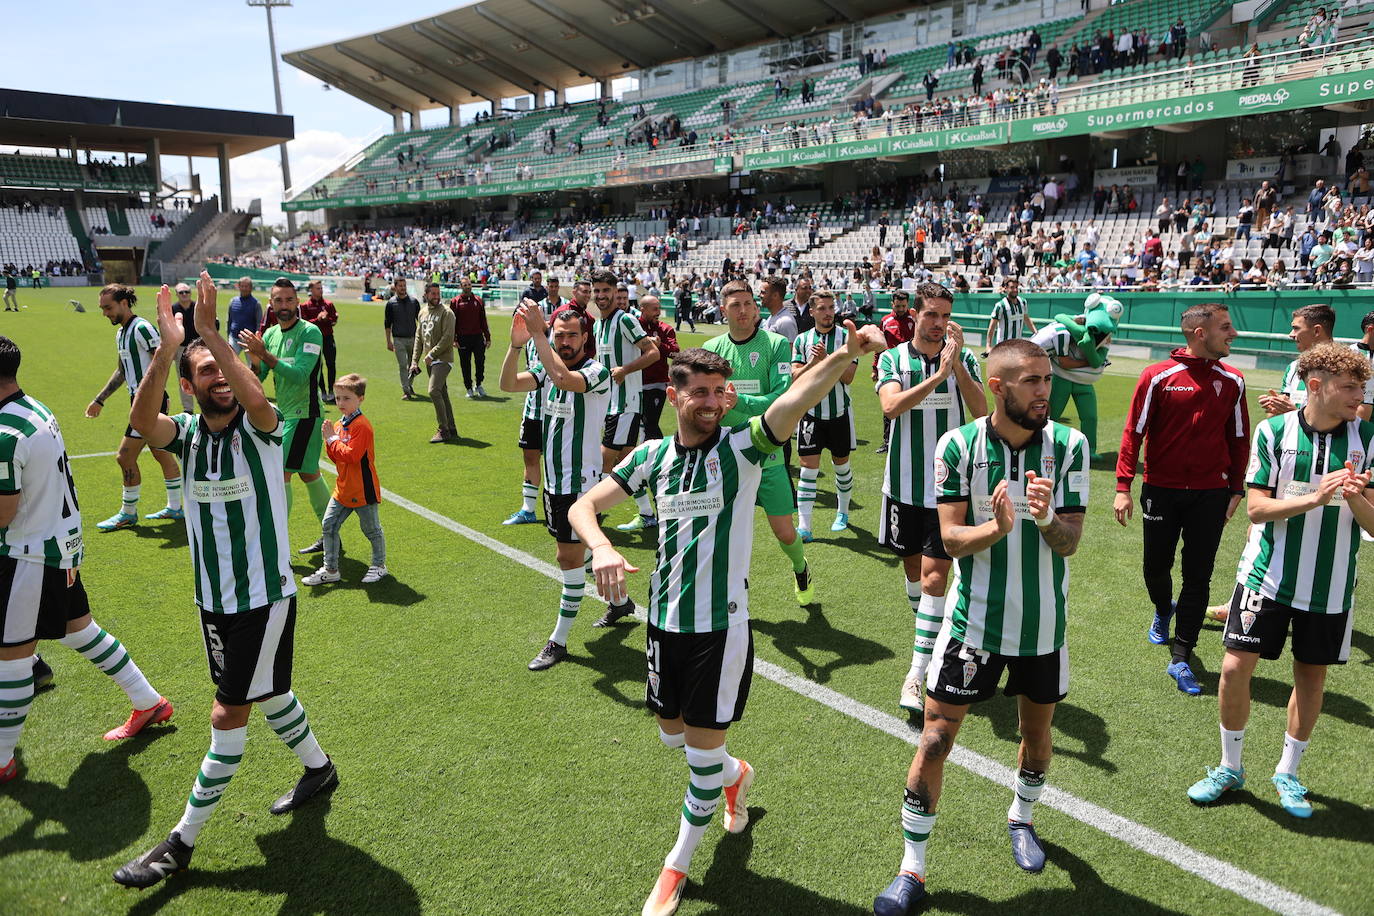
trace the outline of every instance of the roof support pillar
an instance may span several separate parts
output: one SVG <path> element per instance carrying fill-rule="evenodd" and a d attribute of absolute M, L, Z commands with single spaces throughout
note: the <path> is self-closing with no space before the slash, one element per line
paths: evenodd
<path fill-rule="evenodd" d="M 220 211 L 226 213 L 232 212 L 233 207 L 232 200 L 230 161 L 227 144 L 218 144 L 217 155 L 219 168 L 220 188 Z"/>

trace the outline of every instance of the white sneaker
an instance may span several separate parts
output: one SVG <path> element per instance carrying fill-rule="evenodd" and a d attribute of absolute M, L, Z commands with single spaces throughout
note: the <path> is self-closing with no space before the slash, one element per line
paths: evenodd
<path fill-rule="evenodd" d="M 383 565 L 381 566 L 370 566 L 361 581 L 366 584 L 374 583 L 388 575 L 388 569 Z"/>
<path fill-rule="evenodd" d="M 902 686 L 899 702 L 899 706 L 904 709 L 915 712 L 921 711 L 923 707 L 922 692 L 922 676 L 913 668 L 908 674 Z"/>
<path fill-rule="evenodd" d="M 467 399 L 472 399 L 476 396 L 474 390 L 469 388 L 470 389 L 466 389 L 465 395 Z"/>
<path fill-rule="evenodd" d="M 321 567 L 311 574 L 302 579 L 302 584 L 310 586 L 317 586 L 322 584 L 339 582 L 342 579 L 338 570 L 330 570 L 325 567 Z"/>
<path fill-rule="evenodd" d="M 476 389 L 476 394 L 478 398 L 487 398 L 487 394 L 482 386 L 478 385 Z"/>

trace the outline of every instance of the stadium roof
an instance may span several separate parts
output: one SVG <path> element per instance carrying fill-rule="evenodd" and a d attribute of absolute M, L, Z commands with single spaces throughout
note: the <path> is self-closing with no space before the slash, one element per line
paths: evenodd
<path fill-rule="evenodd" d="M 687 58 L 719 53 L 762 41 L 804 34 L 808 31 L 911 7 L 896 0 L 557 0 L 480 0 L 438 15 L 355 38 L 282 54 L 284 61 L 382 110 L 414 111 L 490 99 L 511 98 L 618 76 Z"/>
<path fill-rule="evenodd" d="M 0 88 L 0 143 L 6 146 L 64 148 L 73 145 L 102 151 L 147 153 L 149 141 L 158 139 L 162 155 L 218 157 L 220 143 L 226 146 L 230 158 L 280 144 L 294 138 L 294 120 L 292 116 L 74 96 Z"/>

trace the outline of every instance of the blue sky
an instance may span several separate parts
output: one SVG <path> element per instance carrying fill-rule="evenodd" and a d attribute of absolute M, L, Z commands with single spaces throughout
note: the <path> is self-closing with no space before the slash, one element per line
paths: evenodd
<path fill-rule="evenodd" d="M 274 111 L 265 12 L 240 0 L 126 0 L 118 4 L 85 0 L 60 0 L 53 4 L 6 3 L 3 85 L 9 88 L 101 97 L 258 111 Z M 320 81 L 281 62 L 283 107 L 295 119 L 296 139 L 289 145 L 293 183 L 301 184 L 360 148 L 362 140 L 379 128 L 390 128 L 390 117 L 338 90 L 323 91 Z M 296 0 L 293 6 L 273 10 L 278 54 L 378 30 L 465 5 L 464 0 L 402 0 L 386 3 L 351 0 Z M 273 149 L 232 161 L 234 204 L 244 207 L 251 198 L 262 198 L 268 223 L 280 220 L 280 154 Z M 219 185 L 214 160 L 197 160 L 194 165 L 208 194 Z M 185 159 L 166 159 L 164 173 L 186 175 Z M 446 121 L 446 114 L 440 110 L 424 114 L 424 124 Z M 24 36 L 53 36 L 61 29 L 61 45 L 45 40 L 24 40 Z"/>

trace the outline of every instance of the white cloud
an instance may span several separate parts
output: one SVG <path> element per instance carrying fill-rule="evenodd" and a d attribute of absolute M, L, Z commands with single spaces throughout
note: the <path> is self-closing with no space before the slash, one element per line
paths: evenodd
<path fill-rule="evenodd" d="M 282 182 L 279 147 L 272 148 L 234 159 L 231 163 L 234 205 L 245 209 L 253 198 L 262 198 L 264 222 L 271 225 L 285 222 L 281 208 Z M 319 177 L 323 170 L 340 165 L 345 158 L 361 150 L 364 136 L 347 136 L 341 132 L 314 129 L 301 132 L 287 145 L 294 186 L 301 186 Z"/>

